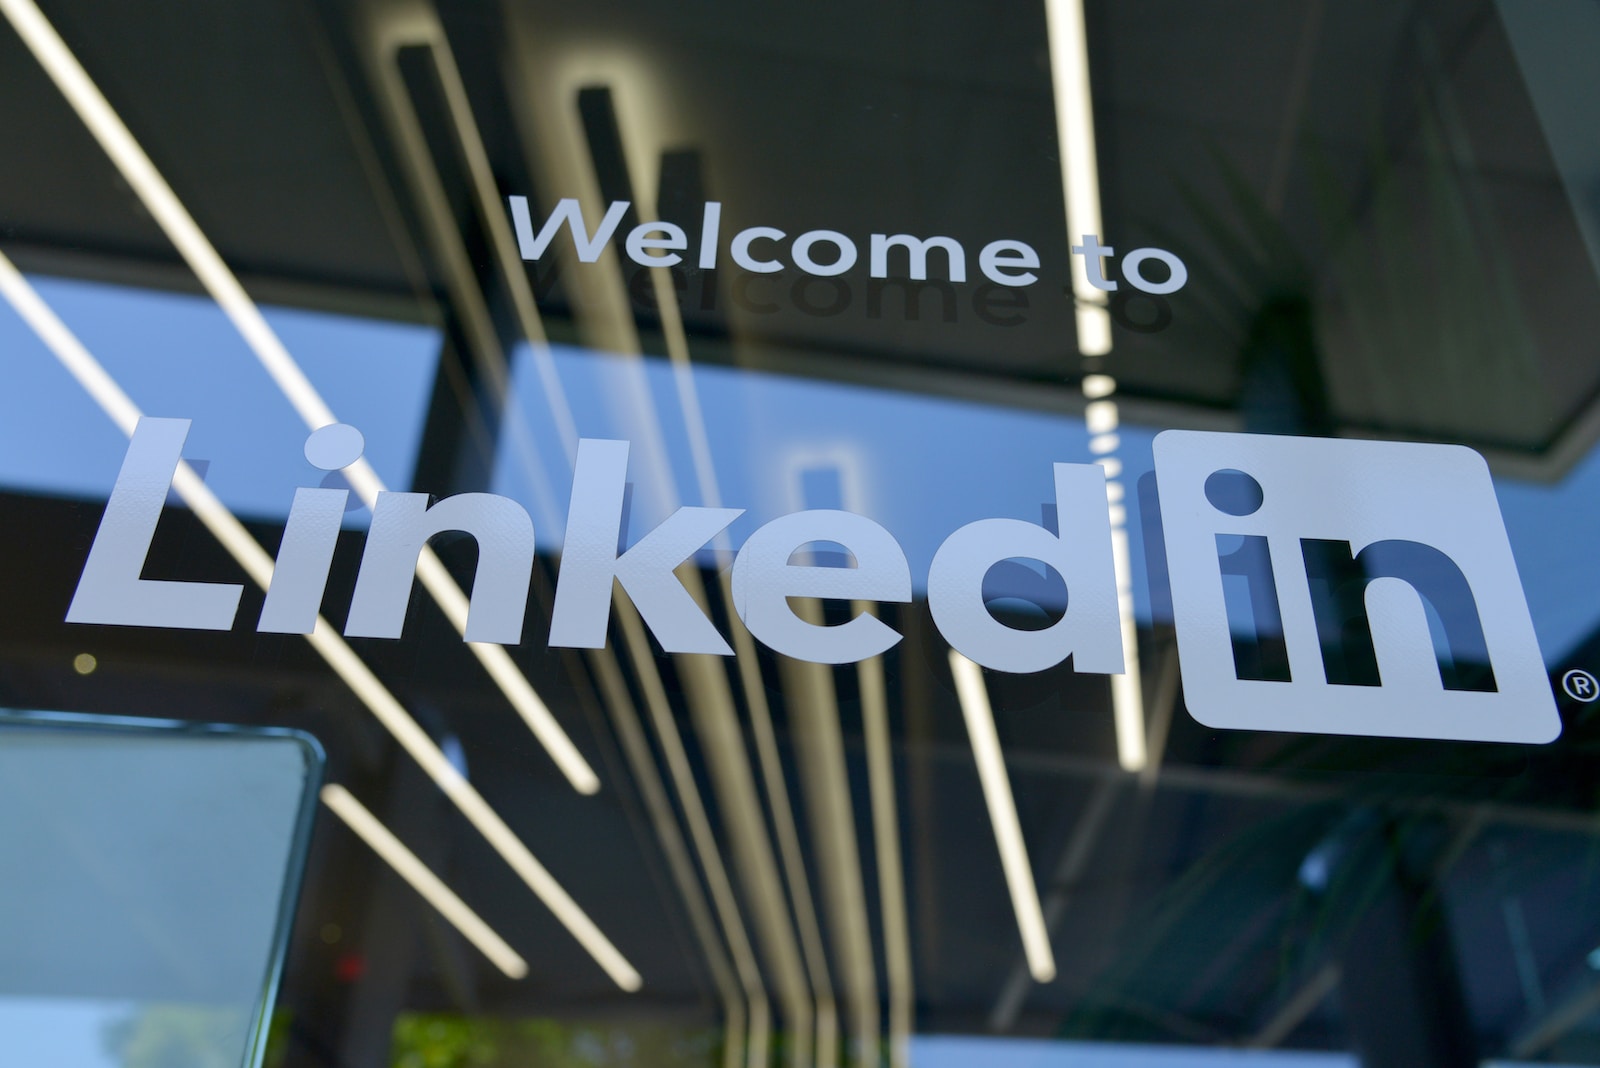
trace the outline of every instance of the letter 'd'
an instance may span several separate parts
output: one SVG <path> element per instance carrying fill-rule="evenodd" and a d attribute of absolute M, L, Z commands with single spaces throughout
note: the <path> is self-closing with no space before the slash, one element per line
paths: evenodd
<path fill-rule="evenodd" d="M 932 561 L 928 582 L 929 606 L 937 627 L 951 645 L 973 661 L 992 669 L 1017 673 L 1042 671 L 1072 655 L 1078 672 L 1117 674 L 1124 668 L 1104 469 L 1098 465 L 1054 464 L 1059 537 L 1038 525 L 1010 519 L 985 519 L 958 529 L 943 543 Z M 1004 625 L 991 615 L 983 599 L 983 578 L 997 562 L 1014 558 L 1037 560 L 1054 568 L 1065 581 L 1069 600 L 1064 616 L 1046 629 L 1024 632 Z"/>

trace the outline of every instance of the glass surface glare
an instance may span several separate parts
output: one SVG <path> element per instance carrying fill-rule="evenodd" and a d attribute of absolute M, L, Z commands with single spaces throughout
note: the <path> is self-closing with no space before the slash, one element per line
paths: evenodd
<path fill-rule="evenodd" d="M 317 776 L 317 754 L 302 738 L 244 732 L 223 735 L 140 728 L 135 723 L 0 714 L 0 788 L 7 817 L 0 829 L 0 864 L 11 874 L 0 897 L 0 1021 L 12 1056 L 34 1063 L 113 1068 L 187 1064 L 248 1064 L 258 1053 L 286 933 L 284 926 L 303 858 L 307 804 Z"/>
<path fill-rule="evenodd" d="M 7 706 L 303 732 L 327 749 L 327 773 L 265 1061 L 271 1068 L 664 1065 L 808 1068 L 1600 1065 L 1600 350 L 1599 9 L 1589 0 L 1292 0 L 769 5 L 345 0 L 133 8 L 100 0 L 0 0 L 0 127 L 17 147 L 0 167 L 0 693 Z M 0 1037 L 28 1032 L 27 1063 L 138 1066 L 234 1065 L 292 827 L 290 771 L 207 765 L 217 802 L 179 804 L 198 771 L 59 772 L 48 747 L 0 732 L 0 801 L 0 846 L 80 867 L 0 890 Z M 201 861 L 155 861 L 155 833 L 198 849 Z M 95 798 L 104 822 L 60 822 Z"/>

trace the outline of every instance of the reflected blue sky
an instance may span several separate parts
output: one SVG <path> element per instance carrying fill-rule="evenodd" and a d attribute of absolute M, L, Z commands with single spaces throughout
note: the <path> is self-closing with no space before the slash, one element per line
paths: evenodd
<path fill-rule="evenodd" d="M 993 516 L 1039 522 L 1052 500 L 1051 463 L 1090 461 L 1087 428 L 1076 417 L 720 366 L 699 365 L 692 374 L 723 505 L 748 509 L 729 531 L 735 547 L 760 523 L 803 507 L 845 507 L 881 522 L 904 545 L 919 590 L 936 547 L 959 525 Z M 207 462 L 205 478 L 228 506 L 247 518 L 282 518 L 296 486 L 316 484 L 322 476 L 303 459 L 304 427 L 224 316 L 205 298 L 62 279 L 34 278 L 40 293 L 146 413 L 194 419 L 186 456 Z M 409 488 L 440 347 L 439 331 L 429 327 L 270 307 L 262 311 L 338 416 L 364 431 L 369 458 L 390 487 Z M 16 491 L 94 499 L 109 492 L 126 441 L 8 306 L 0 305 L 0 334 L 11 387 L 0 394 L 0 486 Z M 556 345 L 550 356 L 580 435 L 633 441 L 630 477 L 635 486 L 629 536 L 635 540 L 681 504 L 704 504 L 672 365 Z M 1557 486 L 1496 479 L 1502 508 L 1545 657 L 1559 663 L 1600 624 L 1600 572 L 1586 556 L 1600 529 L 1600 450 L 1593 451 Z M 540 377 L 525 344 L 514 351 L 512 429 L 503 435 L 491 489 L 523 501 L 533 515 L 542 551 L 558 550 L 572 475 Z M 1152 465 L 1151 443 L 1159 428 L 1121 427 L 1137 614 L 1145 622 L 1151 615 L 1136 486 Z"/>
<path fill-rule="evenodd" d="M 185 457 L 206 462 L 205 480 L 229 507 L 245 518 L 282 518 L 297 486 L 317 483 L 322 476 L 303 459 L 304 425 L 221 311 L 207 298 L 69 280 L 32 277 L 38 292 L 146 415 L 193 419 Z M 340 419 L 361 427 L 367 437 L 367 456 L 390 485 L 409 487 L 438 356 L 440 335 L 434 328 L 263 306 L 265 317 Z M 13 491 L 101 499 L 109 492 L 126 449 L 126 439 L 8 304 L 0 301 L 0 351 L 5 352 L 7 389 L 0 391 L 0 485 Z"/>
<path fill-rule="evenodd" d="M 1051 462 L 1090 462 L 1086 425 L 1076 417 L 704 364 L 693 375 L 724 505 L 749 509 L 732 527 L 734 544 L 770 518 L 804 507 L 837 506 L 841 501 L 808 498 L 806 472 L 839 470 L 843 505 L 883 524 L 905 547 L 916 586 L 921 591 L 933 553 L 951 531 L 978 519 L 1003 516 L 1037 523 L 1052 500 Z M 1495 485 L 1546 662 L 1558 664 L 1600 625 L 1600 571 L 1587 558 L 1587 547 L 1600 539 L 1600 449 L 1593 450 L 1560 484 L 1544 485 L 1497 477 Z M 556 345 L 550 352 L 581 436 L 631 439 L 635 445 L 629 474 L 636 482 L 631 541 L 665 517 L 673 503 L 654 489 L 641 454 L 654 419 L 682 503 L 700 504 L 689 438 L 670 365 L 660 360 L 629 359 Z M 571 479 L 538 376 L 525 348 L 519 350 L 512 386 L 541 470 L 536 478 L 527 474 L 528 454 L 503 447 L 493 488 L 523 501 L 536 518 L 543 547 L 552 547 L 561 528 Z M 1146 624 L 1152 617 L 1137 484 L 1153 467 L 1152 443 L 1159 429 L 1123 424 L 1120 431 L 1137 618 Z M 652 410 L 642 416 L 638 398 L 648 397 Z"/>
<path fill-rule="evenodd" d="M 905 549 L 917 589 L 922 590 L 933 554 L 951 532 L 969 522 L 996 516 L 1040 523 L 1055 506 L 1052 463 L 1090 461 L 1087 428 L 1079 418 L 725 367 L 696 366 L 693 377 L 723 505 L 747 509 L 730 529 L 735 547 L 758 526 L 778 516 L 807 507 L 839 507 L 868 516 L 886 527 Z M 634 541 L 680 504 L 704 504 L 671 364 L 658 360 L 629 359 L 556 345 L 551 353 L 581 436 L 631 440 L 630 476 L 635 486 L 629 533 Z M 512 385 L 542 470 L 536 478 L 526 471 L 526 459 L 508 443 L 500 452 L 494 489 L 527 503 L 540 529 L 559 533 L 572 479 L 540 382 L 525 349 L 520 351 Z M 1152 430 L 1126 427 L 1122 436 L 1127 479 L 1150 470 Z M 650 422 L 656 422 L 675 494 L 649 466 Z M 1142 576 L 1142 546 L 1133 545 L 1135 571 Z M 1141 583 L 1140 610 L 1148 613 Z"/>
<path fill-rule="evenodd" d="M 919 1068 L 970 1068 L 979 1064 L 987 1068 L 1357 1068 L 1358 1058 L 1348 1053 L 1233 1049 L 1169 1045 L 1165 1046 L 958 1036 L 921 1036 L 911 1040 L 911 1061 Z M 1518 1062 L 1488 1061 L 1482 1068 L 1518 1068 Z"/>
<path fill-rule="evenodd" d="M 1345 1053 L 1265 1051 L 1202 1047 L 1164 1046 L 957 1036 L 927 1036 L 912 1039 L 910 1060 L 919 1068 L 970 1068 L 976 1064 L 991 1068 L 1357 1068 L 1357 1058 Z"/>
<path fill-rule="evenodd" d="M 122 1068 L 123 1062 L 108 1046 L 105 1037 L 110 1030 L 134 1016 L 138 1007 L 136 1002 L 126 1001 L 60 998 L 0 997 L 0 1034 L 5 1035 L 7 1055 L 16 1058 L 18 1064 L 55 1065 L 61 1068 Z"/>

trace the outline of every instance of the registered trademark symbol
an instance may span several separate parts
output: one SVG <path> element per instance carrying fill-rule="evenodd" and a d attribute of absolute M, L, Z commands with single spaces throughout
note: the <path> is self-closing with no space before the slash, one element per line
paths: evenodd
<path fill-rule="evenodd" d="M 1587 703 L 1593 702 L 1600 697 L 1600 682 L 1593 673 L 1581 669 L 1570 669 L 1562 676 L 1562 686 L 1566 693 L 1576 700 Z"/>

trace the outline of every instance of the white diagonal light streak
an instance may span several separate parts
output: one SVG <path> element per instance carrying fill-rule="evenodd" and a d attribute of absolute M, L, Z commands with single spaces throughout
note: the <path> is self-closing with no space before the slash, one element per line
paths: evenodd
<path fill-rule="evenodd" d="M 949 662 L 974 753 L 975 761 L 1031 975 L 1038 983 L 1054 980 L 1056 971 L 1049 934 L 1020 826 L 1018 815 L 1000 747 L 992 709 L 979 665 L 952 648 L 949 653 Z"/>
<path fill-rule="evenodd" d="M 241 336 L 310 431 L 339 421 L 134 137 L 33 0 L 0 0 L 2 11 L 171 242 Z M 578 792 L 591 795 L 599 790 L 598 777 L 502 646 L 475 642 L 468 647 Z M 417 576 L 459 634 L 465 632 L 469 601 L 432 549 L 424 547 L 418 559 Z M 386 486 L 364 457 L 345 471 L 351 485 L 369 508 Z"/>
<path fill-rule="evenodd" d="M 499 969 L 511 979 L 523 979 L 528 971 L 526 962 L 381 822 L 342 786 L 330 783 L 322 788 L 320 798 L 339 818 Z"/>
<path fill-rule="evenodd" d="M 1101 236 L 1102 224 L 1092 100 L 1082 0 L 1046 0 L 1047 25 L 1069 246 L 1087 235 Z M 1073 291 L 1079 349 L 1084 356 L 1104 355 L 1112 349 L 1110 318 L 1105 294 L 1088 281 L 1085 257 L 1072 258 Z"/>
<path fill-rule="evenodd" d="M 489 805 L 328 622 L 319 615 L 313 632 L 303 636 L 365 705 L 620 987 L 631 992 L 642 984 L 637 972 Z M 125 435 L 131 436 L 142 414 L 137 405 L 43 300 L 5 255 L 0 253 L 0 293 L 64 367 Z M 274 561 L 187 463 L 180 463 L 173 477 L 173 488 L 252 580 L 264 589 L 270 584 Z"/>

